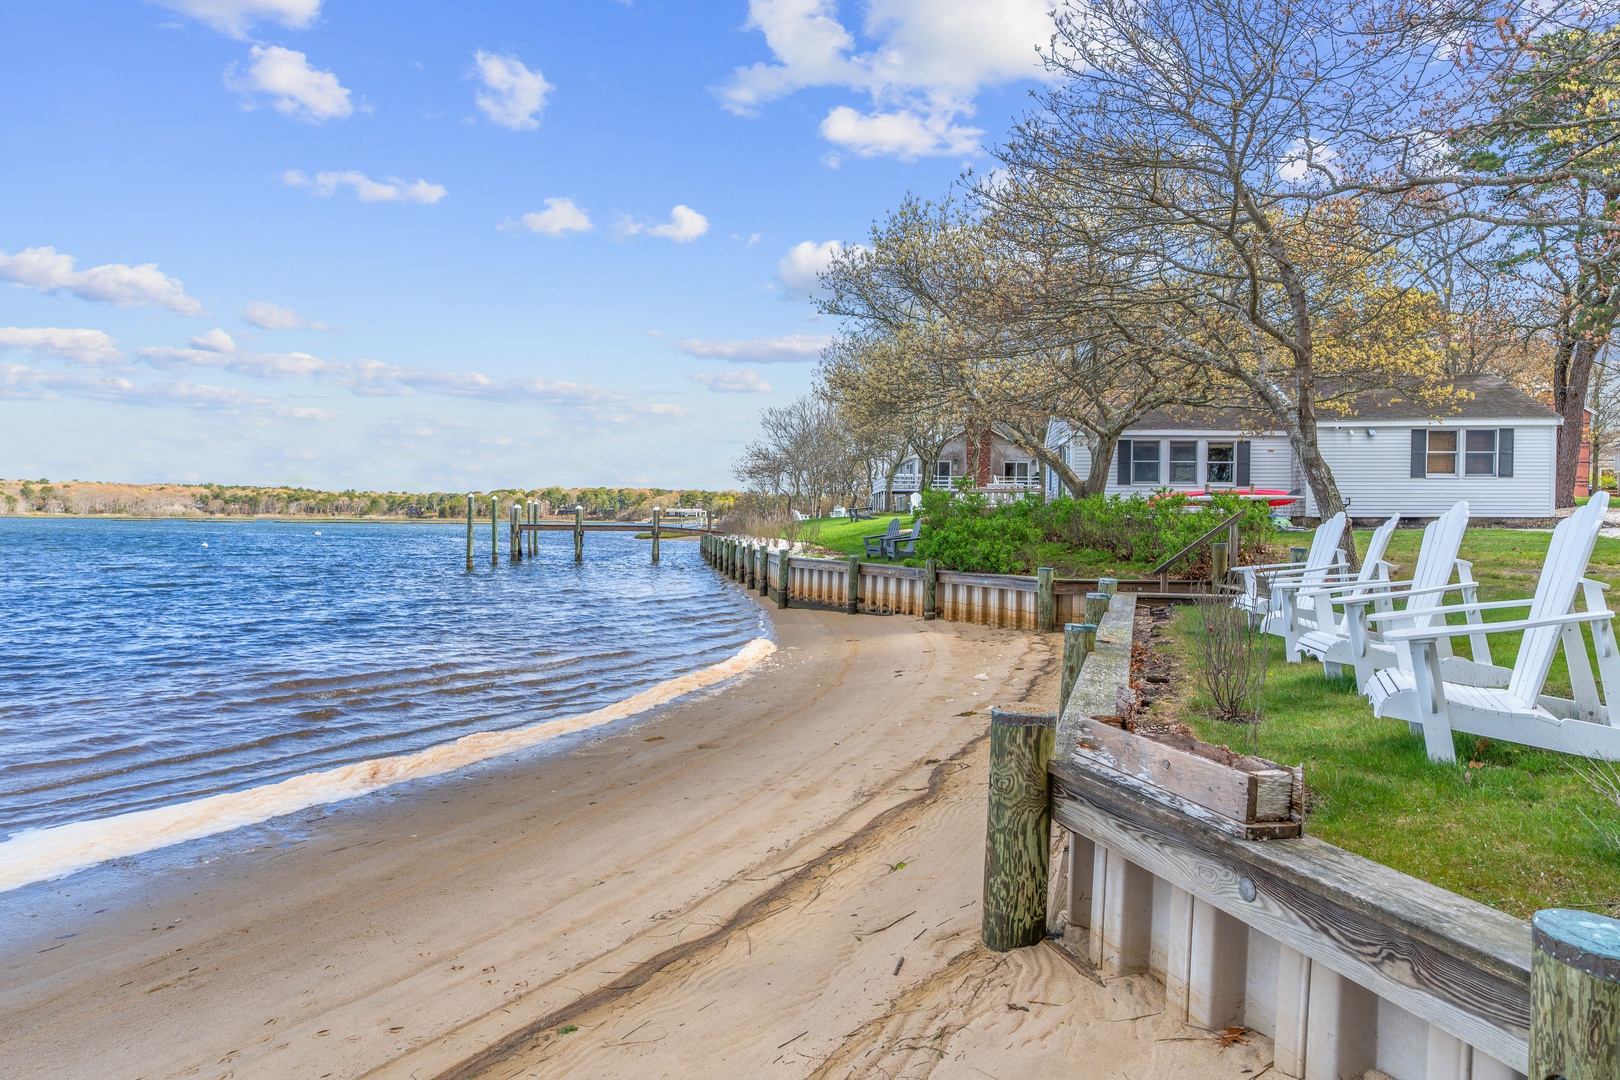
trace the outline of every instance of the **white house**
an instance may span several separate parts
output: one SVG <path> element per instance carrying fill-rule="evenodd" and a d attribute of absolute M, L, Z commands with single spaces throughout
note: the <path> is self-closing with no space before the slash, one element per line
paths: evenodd
<path fill-rule="evenodd" d="M 1434 418 L 1430 409 L 1397 392 L 1371 391 L 1357 395 L 1348 414 L 1320 413 L 1318 445 L 1354 518 L 1375 518 L 1397 513 L 1413 518 L 1436 517 L 1461 498 L 1469 501 L 1473 518 L 1544 518 L 1553 516 L 1555 445 L 1561 418 L 1537 399 L 1491 375 L 1456 376 L 1453 383 L 1470 394 Z M 1303 494 L 1288 512 L 1309 517 L 1319 516 L 1287 437 L 1250 409 L 1188 408 L 1151 414 L 1125 433 L 1117 447 L 1107 489 L 1110 494 L 1146 493 L 1164 488 L 1187 491 L 1254 489 Z M 1049 440 L 1082 477 L 1090 470 L 1089 451 L 1082 440 L 1055 424 Z M 1057 494 L 1056 477 L 1048 480 L 1047 493 Z"/>
<path fill-rule="evenodd" d="M 943 445 L 931 477 L 923 476 L 920 458 L 914 453 L 903 462 L 894 479 L 892 507 L 884 505 L 885 492 L 881 477 L 870 504 L 875 511 L 910 509 L 914 496 L 931 486 L 951 490 L 961 479 L 970 478 L 974 489 L 996 495 L 1016 496 L 1026 491 L 1039 491 L 1044 483 L 1041 466 L 1034 457 L 986 427 L 981 433 L 974 475 L 970 475 L 969 441 L 966 433 L 958 434 Z"/>

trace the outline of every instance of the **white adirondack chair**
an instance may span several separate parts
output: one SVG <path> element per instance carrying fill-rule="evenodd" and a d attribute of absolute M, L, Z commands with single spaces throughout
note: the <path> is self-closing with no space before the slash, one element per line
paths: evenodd
<path fill-rule="evenodd" d="M 1442 604 L 1445 592 L 1459 591 L 1466 605 L 1478 600 L 1469 562 L 1457 558 L 1471 510 L 1463 500 L 1426 526 L 1411 580 L 1365 582 L 1325 587 L 1313 601 L 1330 609 L 1334 602 L 1344 605 L 1343 616 L 1300 636 L 1299 649 L 1323 660 L 1325 673 L 1336 677 L 1345 665 L 1354 667 L 1357 687 L 1365 692 L 1367 682 L 1377 670 L 1397 665 L 1399 655 L 1367 621 L 1369 607 L 1388 614 L 1396 601 L 1403 601 L 1405 620 L 1394 621 L 1384 629 L 1443 624 L 1427 613 Z M 1460 668 L 1468 662 L 1453 657 L 1449 637 L 1439 647 L 1453 681 L 1492 681 L 1482 670 L 1490 665 L 1489 645 L 1482 633 L 1472 637 L 1474 659 L 1482 671 Z M 1477 611 L 1467 617 L 1472 625 L 1483 621 Z M 1459 582 L 1450 585 L 1454 570 Z"/>
<path fill-rule="evenodd" d="M 1432 608 L 1430 617 L 1441 618 L 1450 613 L 1522 607 L 1530 609 L 1525 619 L 1483 624 L 1483 633 L 1524 632 L 1506 687 L 1493 687 L 1448 681 L 1442 669 L 1438 643 L 1453 630 L 1437 625 L 1387 631 L 1384 639 L 1411 650 L 1401 666 L 1377 673 L 1367 686 L 1375 714 L 1403 719 L 1422 733 L 1431 760 L 1454 761 L 1453 731 L 1589 757 L 1620 760 L 1620 711 L 1613 707 L 1620 688 L 1620 656 L 1604 592 L 1608 585 L 1583 577 L 1608 505 L 1607 492 L 1599 492 L 1555 529 L 1533 599 Z M 1560 641 L 1564 646 L 1574 697 L 1566 700 L 1541 693 Z M 1603 693 L 1601 700 L 1580 626 L 1592 630 Z M 1584 594 L 1586 611 L 1572 611 L 1578 587 Z M 1389 618 L 1377 612 L 1367 618 L 1374 622 Z"/>
<path fill-rule="evenodd" d="M 1285 642 L 1285 655 L 1289 663 L 1301 662 L 1299 640 L 1307 633 L 1336 631 L 1336 618 L 1330 594 L 1314 586 L 1319 585 L 1344 587 L 1388 580 L 1392 567 L 1383 559 L 1388 544 L 1400 520 L 1399 514 L 1392 516 L 1376 529 L 1370 537 L 1360 570 L 1354 576 L 1331 572 L 1312 584 L 1302 580 L 1273 582 L 1271 589 L 1278 611 L 1277 625 Z"/>
<path fill-rule="evenodd" d="M 1327 583 L 1329 574 L 1342 565 L 1342 555 L 1338 547 L 1346 525 L 1346 514 L 1341 511 L 1320 524 L 1316 529 L 1305 561 L 1234 567 L 1230 571 L 1242 576 L 1244 591 L 1233 600 L 1232 605 L 1248 612 L 1252 621 L 1268 632 L 1274 631 L 1280 610 L 1272 587 L 1283 583 L 1300 582 L 1318 585 Z"/>

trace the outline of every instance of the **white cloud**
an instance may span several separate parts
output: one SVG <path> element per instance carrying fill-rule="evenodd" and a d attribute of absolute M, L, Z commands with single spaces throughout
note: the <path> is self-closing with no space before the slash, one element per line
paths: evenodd
<path fill-rule="evenodd" d="M 839 106 L 832 109 L 820 125 L 820 132 L 827 140 L 862 157 L 890 155 L 909 161 L 919 156 L 972 153 L 977 149 L 984 134 L 982 129 L 954 125 L 948 114 L 940 113 L 924 116 L 908 110 L 864 114 L 846 106 Z"/>
<path fill-rule="evenodd" d="M 706 386 L 712 391 L 720 393 L 767 393 L 772 391 L 771 384 L 749 368 L 738 371 L 708 372 L 693 373 L 689 377 L 691 381 Z"/>
<path fill-rule="evenodd" d="M 0 327 L 0 349 L 10 349 L 37 355 L 47 355 L 60 357 L 81 365 L 95 367 L 115 364 L 123 358 L 112 338 L 103 332 L 90 329 Z"/>
<path fill-rule="evenodd" d="M 836 0 L 750 0 L 748 27 L 762 32 L 775 60 L 736 69 L 718 93 L 725 108 L 740 115 L 754 115 L 766 103 L 809 87 L 840 87 L 869 96 L 873 109 L 864 114 L 845 106 L 834 107 L 820 126 L 824 138 L 860 155 L 894 154 L 903 158 L 972 152 L 981 133 L 958 124 L 960 118 L 973 115 L 975 95 L 987 87 L 1024 79 L 1047 79 L 1035 47 L 1050 40 L 1055 0 L 870 0 L 861 29 L 869 47 L 862 50 L 854 34 L 839 21 Z"/>
<path fill-rule="evenodd" d="M 94 375 L 78 372 L 53 371 L 0 362 L 0 399 L 51 399 L 66 396 L 124 404 L 194 408 L 236 412 L 245 408 L 269 405 L 269 400 L 238 389 L 179 382 L 141 382 L 121 376 Z"/>
<path fill-rule="evenodd" d="M 273 353 L 230 351 L 201 345 L 206 336 L 194 340 L 189 348 L 156 347 L 137 350 L 142 359 L 155 368 L 171 370 L 187 367 L 211 368 L 259 378 L 305 378 L 341 387 L 361 396 L 411 396 L 419 392 L 446 396 L 508 401 L 527 401 L 563 406 L 618 404 L 631 401 L 632 396 L 589 384 L 536 378 L 497 379 L 477 372 L 461 372 L 396 365 L 370 359 L 351 361 L 328 360 L 301 352 Z"/>
<path fill-rule="evenodd" d="M 594 228 L 587 212 L 576 205 L 571 199 L 562 196 L 544 199 L 545 210 L 527 213 L 520 218 L 521 226 L 531 231 L 555 237 L 570 232 L 588 232 Z"/>
<path fill-rule="evenodd" d="M 64 291 L 83 299 L 120 306 L 153 306 L 188 315 L 202 313 L 202 304 L 185 294 L 182 282 L 159 271 L 156 264 L 129 265 L 116 263 L 106 264 L 81 271 L 74 269 L 75 258 L 56 252 L 53 247 L 27 248 L 13 256 L 0 251 L 0 279 L 43 292 Z"/>
<path fill-rule="evenodd" d="M 404 202 L 420 204 L 435 204 L 447 194 L 446 187 L 419 179 L 413 182 L 390 177 L 386 182 L 372 180 L 357 170 L 320 172 L 312 179 L 296 169 L 283 174 L 283 182 L 290 186 L 311 188 L 313 193 L 322 196 L 330 196 L 340 187 L 352 188 L 361 202 Z"/>
<path fill-rule="evenodd" d="M 674 343 L 677 348 L 691 356 L 707 359 L 720 359 L 734 363 L 798 363 L 815 361 L 832 339 L 826 335 L 793 334 L 780 337 L 741 340 L 683 339 Z"/>
<path fill-rule="evenodd" d="M 241 319 L 249 324 L 266 330 L 304 329 L 327 329 L 326 323 L 308 321 L 293 309 L 264 301 L 249 302 L 244 311 Z"/>
<path fill-rule="evenodd" d="M 227 84 L 243 93 L 262 93 L 270 96 L 272 106 L 285 115 L 313 123 L 349 117 L 354 111 L 349 90 L 343 87 L 333 73 L 312 69 L 304 53 L 277 46 L 255 46 L 250 51 L 252 61 L 245 76 L 236 79 L 234 65 L 227 72 Z"/>
<path fill-rule="evenodd" d="M 245 38 L 252 25 L 261 20 L 274 22 L 289 29 L 306 29 L 319 14 L 321 0 L 156 0 L 160 5 L 202 21 L 224 34 L 240 40 Z"/>
<path fill-rule="evenodd" d="M 221 353 L 231 353 L 236 351 L 236 342 L 222 329 L 216 328 L 198 336 L 192 337 L 189 344 L 195 349 L 205 351 Z"/>
<path fill-rule="evenodd" d="M 532 130 L 539 126 L 538 116 L 543 111 L 547 95 L 554 87 L 546 81 L 540 71 L 530 69 L 514 56 L 493 54 L 480 50 L 475 53 L 476 72 L 484 88 L 476 96 L 476 105 L 493 123 L 515 130 Z"/>
<path fill-rule="evenodd" d="M 705 234 L 709 229 L 709 222 L 705 216 L 685 205 L 677 205 L 672 209 L 671 220 L 667 223 L 646 228 L 648 235 L 668 238 L 678 243 L 687 243 Z"/>
<path fill-rule="evenodd" d="M 1295 139 L 1276 170 L 1280 178 L 1291 183 L 1299 183 L 1312 176 L 1329 179 L 1333 179 L 1333 171 L 1330 167 L 1338 152 L 1325 144 Z"/>
<path fill-rule="evenodd" d="M 834 258 L 844 247 L 838 240 L 821 242 L 807 241 L 794 245 L 778 263 L 777 276 L 783 288 L 783 298 L 791 300 L 809 300 L 823 292 L 819 276 L 828 270 Z"/>

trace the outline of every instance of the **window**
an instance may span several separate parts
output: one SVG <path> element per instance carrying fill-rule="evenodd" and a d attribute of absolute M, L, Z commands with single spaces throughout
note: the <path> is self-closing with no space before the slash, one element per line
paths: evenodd
<path fill-rule="evenodd" d="M 1160 479 L 1160 461 L 1159 442 L 1155 440 L 1135 440 L 1132 444 L 1132 463 L 1131 484 L 1158 484 Z"/>
<path fill-rule="evenodd" d="M 1173 485 L 1184 485 L 1195 486 L 1197 482 L 1197 442 L 1171 442 L 1170 447 L 1169 482 Z"/>
<path fill-rule="evenodd" d="M 1483 430 L 1468 430 L 1465 434 L 1465 476 L 1495 476 L 1497 472 L 1497 432 L 1494 428 Z"/>
<path fill-rule="evenodd" d="M 1003 470 L 1003 478 L 1006 483 L 1027 486 L 1030 480 L 1031 470 L 1031 463 L 1026 461 L 1009 461 L 1004 463 Z"/>
<path fill-rule="evenodd" d="M 936 462 L 935 480 L 936 486 L 950 487 L 952 482 L 952 462 L 948 459 L 941 459 Z"/>
<path fill-rule="evenodd" d="M 1208 444 L 1207 457 L 1207 485 L 1230 485 L 1235 483 L 1235 446 L 1231 443 L 1212 443 Z"/>
<path fill-rule="evenodd" d="M 1457 474 L 1458 432 L 1454 430 L 1428 430 L 1427 437 L 1426 471 L 1427 475 L 1453 475 Z"/>

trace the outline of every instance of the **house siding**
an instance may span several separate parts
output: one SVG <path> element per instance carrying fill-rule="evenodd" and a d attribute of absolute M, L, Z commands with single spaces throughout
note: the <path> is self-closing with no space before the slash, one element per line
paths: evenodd
<path fill-rule="evenodd" d="M 1354 518 L 1385 517 L 1395 513 L 1416 518 L 1435 517 L 1459 500 L 1468 500 L 1473 518 L 1546 518 L 1554 514 L 1555 424 L 1534 424 L 1521 420 L 1476 420 L 1455 424 L 1377 423 L 1369 437 L 1367 425 L 1320 427 L 1318 445 Z M 1510 478 L 1453 476 L 1414 478 L 1410 476 L 1411 432 L 1414 427 L 1462 431 L 1471 428 L 1514 428 L 1514 476 Z M 1318 517 L 1315 499 L 1307 497 L 1306 514 Z"/>
<path fill-rule="evenodd" d="M 1117 468 L 1111 466 L 1106 493 L 1122 495 L 1150 493 L 1164 486 L 1177 490 L 1204 490 L 1205 447 L 1201 444 L 1199 453 L 1200 481 L 1192 484 L 1170 484 L 1162 480 L 1169 476 L 1169 445 L 1170 441 L 1233 442 L 1236 438 L 1232 433 L 1212 430 L 1200 431 L 1144 431 L 1128 433 L 1131 440 L 1154 440 L 1159 442 L 1160 484 L 1119 484 Z M 1279 435 L 1256 435 L 1247 437 L 1251 445 L 1251 484 L 1255 487 L 1287 491 L 1293 488 L 1292 454 L 1286 437 Z M 1090 452 L 1083 442 L 1077 441 L 1070 445 L 1071 468 L 1083 479 L 1090 469 Z M 1215 491 L 1226 485 L 1217 485 Z"/>

